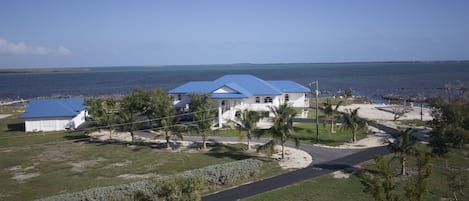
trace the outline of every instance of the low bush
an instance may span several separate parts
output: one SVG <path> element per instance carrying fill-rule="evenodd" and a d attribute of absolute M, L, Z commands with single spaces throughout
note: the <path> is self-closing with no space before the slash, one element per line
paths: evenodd
<path fill-rule="evenodd" d="M 83 191 L 58 195 L 40 199 L 40 201 L 60 201 L 64 200 L 73 201 L 106 201 L 111 200 L 115 201 L 126 200 L 174 200 L 175 197 L 196 198 L 195 201 L 201 197 L 196 193 L 204 188 L 206 182 L 210 187 L 229 184 L 246 179 L 258 173 L 262 165 L 261 161 L 254 159 L 248 159 L 222 164 L 209 166 L 202 168 L 183 172 L 179 174 L 172 176 L 157 177 L 150 180 L 146 180 L 132 183 L 112 186 L 88 189 Z"/>

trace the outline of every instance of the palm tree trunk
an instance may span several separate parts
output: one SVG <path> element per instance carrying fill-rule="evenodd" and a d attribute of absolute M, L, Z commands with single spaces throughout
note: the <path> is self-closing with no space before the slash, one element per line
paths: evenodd
<path fill-rule="evenodd" d="M 130 132 L 131 136 L 131 141 L 133 144 L 134 140 L 134 134 L 131 130 Z"/>
<path fill-rule="evenodd" d="M 356 131 L 354 128 L 352 131 L 353 137 L 352 142 L 356 142 L 357 138 L 356 137 Z"/>
<path fill-rule="evenodd" d="M 112 129 L 113 128 L 109 127 L 109 140 L 113 139 L 112 138 Z"/>
<path fill-rule="evenodd" d="M 283 141 L 281 145 L 282 148 L 281 159 L 284 159 L 285 155 L 285 144 Z"/>
<path fill-rule="evenodd" d="M 168 146 L 165 148 L 169 149 L 170 147 L 170 136 L 169 136 L 167 131 L 165 131 L 166 146 Z"/>
<path fill-rule="evenodd" d="M 247 150 L 249 151 L 251 148 L 250 144 L 251 136 L 251 131 L 249 130 L 247 130 Z"/>
<path fill-rule="evenodd" d="M 202 140 L 203 146 L 202 144 L 203 147 L 201 148 L 206 149 L 206 136 L 204 135 L 202 135 Z"/>
<path fill-rule="evenodd" d="M 401 175 L 405 176 L 406 174 L 406 156 L 404 155 L 402 156 L 401 157 Z"/>
<path fill-rule="evenodd" d="M 334 126 L 333 128 L 334 124 L 334 120 L 335 119 L 331 118 L 331 126 L 330 133 L 334 133 L 335 131 L 334 130 Z"/>

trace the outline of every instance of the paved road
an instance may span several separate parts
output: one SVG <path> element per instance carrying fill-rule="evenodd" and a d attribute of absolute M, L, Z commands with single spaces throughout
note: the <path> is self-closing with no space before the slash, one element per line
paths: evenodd
<path fill-rule="evenodd" d="M 221 200 L 226 201 L 233 201 L 251 196 L 300 182 L 309 179 L 313 178 L 339 170 L 354 166 L 354 165 L 373 159 L 375 156 L 389 154 L 390 152 L 387 147 L 379 147 L 363 149 L 346 149 L 322 147 L 313 145 L 301 144 L 299 148 L 312 156 L 313 162 L 311 165 L 305 168 L 297 170 L 273 177 L 259 181 L 243 185 L 233 188 L 204 196 L 201 200 L 206 201 L 217 201 Z M 376 123 L 369 124 L 392 135 L 396 136 L 397 131 L 395 129 Z M 232 141 L 237 142 L 239 138 L 221 137 L 209 137 L 207 141 Z M 186 136 L 184 140 L 200 142 L 201 138 L 200 137 Z M 151 133 L 140 132 L 136 135 L 144 137 L 152 137 Z M 264 138 L 260 139 L 254 139 L 251 141 L 265 143 L 270 139 Z M 293 143 L 289 143 L 286 145 L 293 147 Z"/>
<path fill-rule="evenodd" d="M 340 158 L 326 162 L 315 164 L 311 166 L 267 179 L 247 184 L 223 191 L 205 196 L 201 199 L 204 201 L 217 201 L 221 200 L 226 201 L 233 201 L 251 196 L 293 184 L 312 178 L 346 168 L 371 159 L 378 155 L 382 155 L 390 153 L 386 147 L 378 147 L 369 149 Z"/>
<path fill-rule="evenodd" d="M 202 201 L 216 201 L 220 200 L 229 201 L 234 201 L 279 188 L 294 184 L 299 182 L 353 166 L 360 163 L 370 160 L 379 155 L 385 155 L 391 153 L 387 147 L 379 147 L 364 149 L 334 149 L 308 145 L 301 145 L 299 148 L 313 155 L 313 162 L 311 166 L 263 180 L 243 185 L 230 189 L 207 195 L 202 198 Z M 386 126 L 378 124 L 374 124 L 372 125 L 396 137 L 396 130 Z"/>

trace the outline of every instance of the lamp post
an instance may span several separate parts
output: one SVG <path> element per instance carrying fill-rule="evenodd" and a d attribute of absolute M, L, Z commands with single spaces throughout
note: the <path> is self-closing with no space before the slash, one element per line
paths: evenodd
<path fill-rule="evenodd" d="M 318 144 L 319 142 L 319 127 L 318 110 L 319 105 L 318 102 L 318 97 L 319 93 L 318 84 L 318 80 L 315 81 L 310 83 L 309 84 L 309 85 L 311 89 L 311 92 L 313 88 L 312 85 L 314 84 L 316 88 L 315 90 L 316 102 L 316 140 Z"/>

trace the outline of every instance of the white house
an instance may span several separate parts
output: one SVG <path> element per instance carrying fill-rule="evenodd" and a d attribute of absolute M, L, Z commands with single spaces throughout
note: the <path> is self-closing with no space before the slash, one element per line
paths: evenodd
<path fill-rule="evenodd" d="M 235 120 L 236 111 L 241 111 L 246 109 L 252 111 L 264 112 L 268 115 L 271 106 L 275 106 L 285 102 L 294 107 L 301 108 L 309 107 L 309 102 L 305 95 L 311 91 L 307 88 L 295 82 L 287 80 L 263 80 L 252 75 L 241 74 L 243 75 L 225 75 L 213 81 L 199 81 L 189 82 L 169 91 L 175 98 L 174 103 L 176 109 L 187 108 L 190 101 L 190 94 L 210 94 L 215 103 L 218 107 L 218 124 L 220 127 L 229 120 Z"/>
<path fill-rule="evenodd" d="M 26 113 L 20 117 L 25 119 L 25 132 L 51 131 L 57 131 L 69 129 L 75 129 L 83 123 L 85 122 L 85 118 L 86 112 L 83 98 L 70 98 L 66 99 L 57 99 L 35 100 L 31 100 L 26 109 Z"/>

